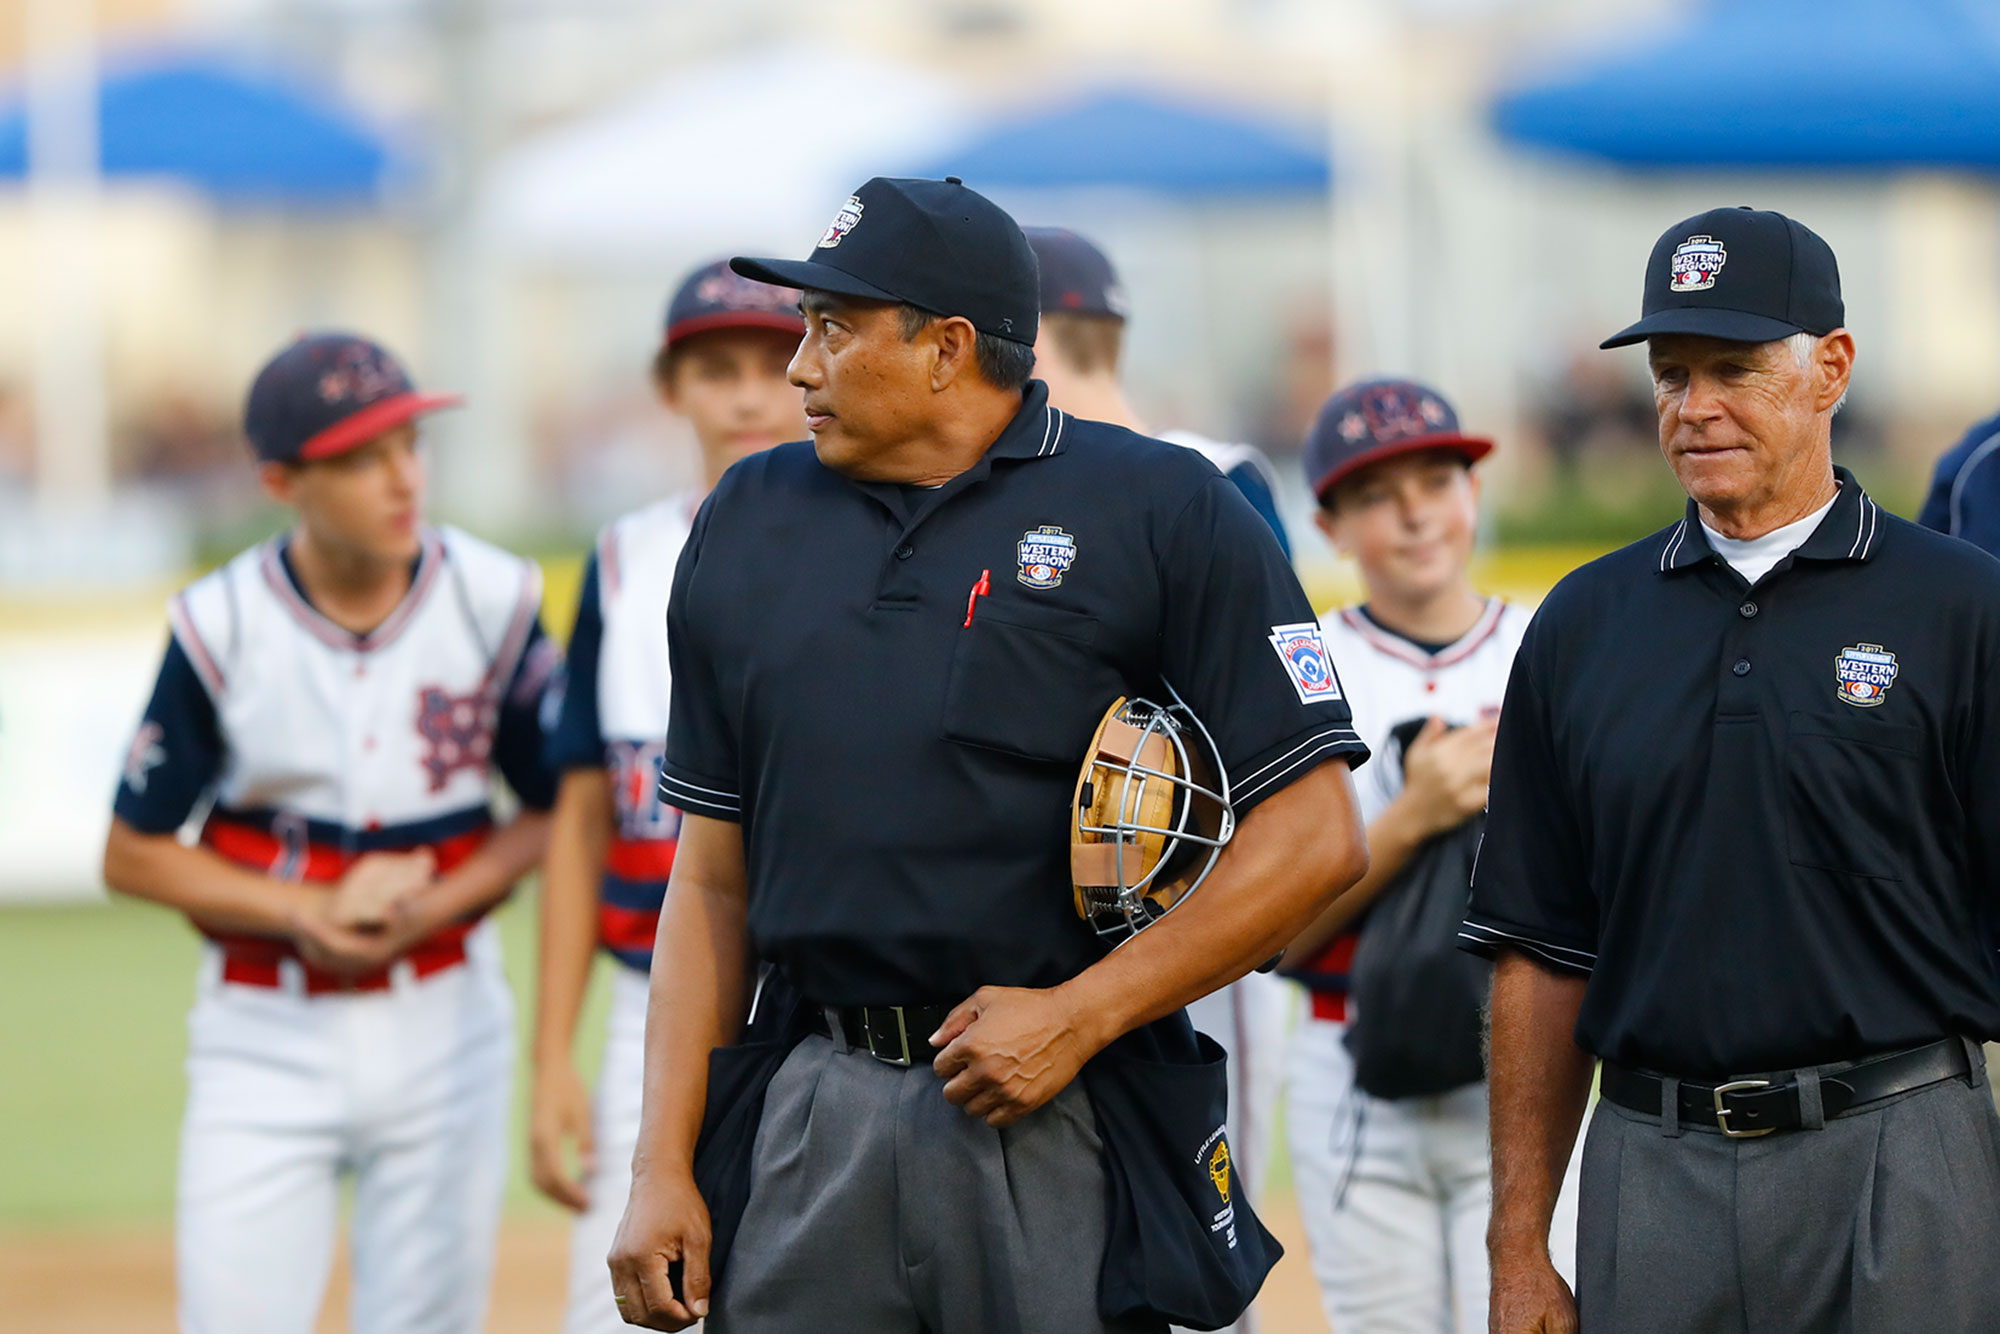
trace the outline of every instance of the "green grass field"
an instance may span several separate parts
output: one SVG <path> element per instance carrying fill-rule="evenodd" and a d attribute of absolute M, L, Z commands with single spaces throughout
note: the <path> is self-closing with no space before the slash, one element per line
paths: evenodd
<path fill-rule="evenodd" d="M 184 1089 L 185 1017 L 193 995 L 200 941 L 177 913 L 117 899 L 110 904 L 0 908 L 0 1013 L 8 1016 L 0 1060 L 0 1232 L 163 1223 L 171 1218 L 176 1148 Z M 524 891 L 497 913 L 526 1047 L 534 958 L 535 897 Z M 555 1213 L 526 1183 L 522 1123 L 526 1064 L 516 1080 L 515 1166 L 510 1179 L 510 1208 Z M 580 1028 L 579 1048 L 587 1074 L 593 1074 L 601 1043 L 606 989 L 599 977 Z"/>

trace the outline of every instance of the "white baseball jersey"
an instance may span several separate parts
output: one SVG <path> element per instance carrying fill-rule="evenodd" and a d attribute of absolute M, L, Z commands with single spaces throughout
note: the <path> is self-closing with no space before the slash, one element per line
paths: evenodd
<path fill-rule="evenodd" d="M 674 573 L 701 497 L 686 493 L 622 516 L 603 529 L 585 575 L 583 593 L 570 643 L 570 660 L 551 746 L 552 758 L 559 768 L 606 768 L 611 775 L 618 826 L 608 850 L 599 908 L 599 942 L 624 965 L 646 971 L 680 830 L 681 812 L 660 800 L 657 792 L 672 689 L 664 621 Z"/>
<path fill-rule="evenodd" d="M 605 767 L 612 776 L 617 823 L 600 886 L 599 941 L 623 966 L 614 974 L 607 1033 L 593 1111 L 596 1152 L 586 1186 L 589 1202 L 572 1227 L 564 1334 L 614 1334 L 628 1328 L 614 1303 L 604 1264 L 627 1200 L 640 1123 L 648 969 L 681 821 L 680 812 L 658 799 L 659 771 L 668 720 L 671 684 L 666 632 L 666 610 L 675 569 L 702 497 L 690 492 L 626 514 L 603 528 L 584 580 L 551 756 L 561 768 Z"/>
<path fill-rule="evenodd" d="M 1332 943 L 1305 972 L 1315 991 L 1310 1017 L 1294 1039 L 1288 1064 L 1288 1125 L 1301 1211 L 1328 1321 L 1345 1334 L 1433 1334 L 1440 1330 L 1474 1334 L 1487 1328 L 1487 1278 L 1484 1236 L 1490 1209 L 1486 1087 L 1482 1082 L 1430 1098 L 1376 1100 L 1354 1086 L 1352 1062 L 1341 1041 L 1345 1030 L 1344 977 L 1356 937 L 1350 932 Z M 1351 700 L 1356 728 L 1376 758 L 1354 776 L 1363 822 L 1373 822 L 1403 789 L 1402 739 L 1434 715 L 1455 726 L 1497 716 L 1530 612 L 1491 598 L 1471 630 L 1449 645 L 1421 645 L 1379 626 L 1360 608 L 1336 609 L 1321 617 L 1325 638 Z M 1565 1191 L 1552 1241 L 1560 1269 L 1573 1272 L 1574 1185 Z"/>
<path fill-rule="evenodd" d="M 386 970 L 345 981 L 302 964 L 289 938 L 211 932 L 190 1025 L 189 1090 L 178 1177 L 177 1259 L 183 1329 L 310 1331 L 322 1301 L 339 1213 L 339 1177 L 352 1172 L 356 1327 L 408 1334 L 468 1334 L 482 1326 L 505 1167 L 513 1036 L 511 1004 L 491 927 L 464 920 L 439 930 Z M 171 637 L 157 687 L 129 754 L 115 809 L 140 833 L 170 834 L 211 796 L 201 840 L 222 857 L 273 877 L 331 885 L 365 852 L 430 847 L 444 872 L 475 851 L 490 830 L 489 794 L 497 770 L 528 806 L 549 806 L 554 778 L 541 758 L 540 695 L 556 655 L 540 628 L 538 567 L 451 529 L 426 531 L 405 598 L 373 632 L 357 636 L 317 612 L 291 573 L 284 536 L 247 551 L 171 600 Z"/>

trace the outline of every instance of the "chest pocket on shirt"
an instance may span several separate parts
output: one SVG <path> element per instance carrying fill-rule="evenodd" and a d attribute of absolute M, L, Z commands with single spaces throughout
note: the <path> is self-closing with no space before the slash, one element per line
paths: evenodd
<path fill-rule="evenodd" d="M 983 598 L 971 626 L 961 629 L 953 655 L 944 703 L 943 734 L 949 740 L 1027 758 L 1079 765 L 1099 719 L 1123 689 L 1119 676 L 1096 648 L 1098 621 L 1088 614 L 1054 607 L 990 606 Z"/>
<path fill-rule="evenodd" d="M 1882 879 L 1901 879 L 1906 871 L 1904 826 L 1925 811 L 1922 784 L 1924 729 L 1867 716 L 1842 717 L 1795 711 L 1789 714 L 1785 758 L 1789 855 L 1792 864 Z"/>

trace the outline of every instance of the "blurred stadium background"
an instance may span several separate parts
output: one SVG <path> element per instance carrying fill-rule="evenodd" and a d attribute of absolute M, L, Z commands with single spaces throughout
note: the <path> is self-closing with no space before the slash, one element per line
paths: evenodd
<path fill-rule="evenodd" d="M 1593 350 L 1636 307 L 1642 258 L 1662 225 L 1716 203 L 1784 208 L 1834 244 L 1861 353 L 1854 399 L 1835 425 L 1835 451 L 1884 501 L 1909 514 L 1935 456 L 2000 396 L 2000 9 L 1975 0 L 848 0 L 3 0 L 0 19 L 0 1004 L 9 1016 L 0 1106 L 0 1330 L 164 1329 L 170 1321 L 166 1235 L 194 936 L 166 913 L 104 904 L 95 873 L 113 779 L 158 658 L 165 593 L 278 522 L 256 496 L 238 426 L 242 391 L 259 361 L 301 328 L 344 325 L 382 337 L 431 385 L 465 390 L 471 406 L 432 427 L 436 513 L 546 560 L 551 628 L 566 630 L 582 551 L 598 521 L 693 477 L 692 445 L 653 404 L 644 378 L 667 288 L 690 264 L 737 249 L 804 253 L 846 190 L 871 174 L 955 172 L 1029 222 L 1071 225 L 1105 244 L 1131 289 L 1127 379 L 1149 420 L 1258 444 L 1278 463 L 1308 585 L 1324 603 L 1352 586 L 1312 534 L 1295 456 L 1306 422 L 1335 383 L 1378 371 L 1428 378 L 1503 445 L 1488 468 L 1487 586 L 1531 602 L 1574 563 L 1670 521 L 1678 496 L 1655 452 L 1641 357 Z M 561 1273 L 560 1220 L 516 1188 L 495 1328 L 551 1328 Z M 1283 1268 L 1285 1328 L 1318 1328 L 1300 1253 Z M 532 968 L 531 889 L 503 913 L 517 983 Z"/>

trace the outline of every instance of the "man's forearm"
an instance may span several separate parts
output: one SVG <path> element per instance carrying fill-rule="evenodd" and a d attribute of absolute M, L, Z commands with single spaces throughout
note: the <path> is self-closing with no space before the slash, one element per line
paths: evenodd
<path fill-rule="evenodd" d="M 1205 885 L 1175 911 L 1060 988 L 1092 1026 L 1097 1047 L 1233 982 L 1286 946 L 1326 903 L 1366 873 L 1367 851 L 1345 763 L 1321 765 L 1249 812 Z"/>
<path fill-rule="evenodd" d="M 1366 828 L 1369 868 L 1361 878 L 1339 895 L 1291 942 L 1288 952 L 1301 962 L 1318 953 L 1362 913 L 1407 864 L 1426 836 L 1411 816 L 1408 803 L 1398 797 Z"/>
<path fill-rule="evenodd" d="M 596 944 L 600 882 L 614 816 L 609 774 L 602 770 L 573 770 L 564 775 L 552 819 L 541 891 L 538 978 L 533 1057 L 537 1067 L 570 1059 L 575 1028 L 589 980 Z"/>
<path fill-rule="evenodd" d="M 1489 1229 L 1489 1248 L 1495 1258 L 1547 1257 L 1548 1236 L 1555 1204 L 1589 1093 L 1595 1058 L 1575 1044 L 1573 1032 L 1587 983 L 1586 978 L 1549 971 L 1516 952 L 1503 952 L 1496 967 L 1492 994 L 1489 1072 L 1491 1117 L 1493 1208 Z"/>
<path fill-rule="evenodd" d="M 690 1170 L 706 1097 L 708 1062 L 712 1049 L 733 1043 L 741 1032 L 748 1006 L 750 974 L 746 903 L 740 892 L 711 888 L 677 873 L 665 898 L 655 945 L 645 1037 L 646 1056 L 641 1126 L 634 1162 L 635 1176 L 650 1170 L 685 1173 Z"/>

